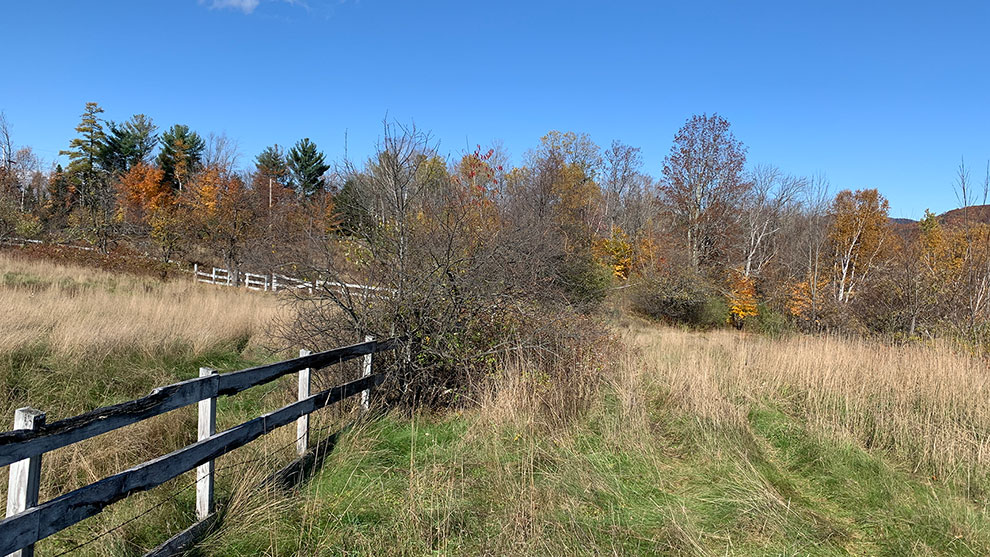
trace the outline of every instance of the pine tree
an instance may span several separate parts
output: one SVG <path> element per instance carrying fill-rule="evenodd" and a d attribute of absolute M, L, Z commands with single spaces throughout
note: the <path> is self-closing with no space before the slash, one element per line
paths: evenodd
<path fill-rule="evenodd" d="M 174 189 L 182 190 L 192 174 L 197 171 L 201 163 L 206 142 L 195 132 L 190 131 L 188 126 L 177 124 L 162 134 L 160 140 L 162 148 L 158 156 L 158 164 L 164 174 L 164 182 Z"/>
<path fill-rule="evenodd" d="M 101 155 L 102 165 L 109 171 L 115 174 L 123 174 L 138 163 L 147 162 L 157 143 L 158 139 L 155 133 L 157 129 L 150 118 L 142 114 L 136 114 L 122 124 L 109 122 L 105 145 Z"/>
<path fill-rule="evenodd" d="M 99 179 L 97 175 L 100 157 L 105 147 L 106 137 L 99 115 L 104 110 L 94 102 L 87 102 L 79 125 L 74 129 L 81 135 L 71 140 L 69 149 L 60 151 L 59 155 L 67 155 L 70 161 L 66 170 L 72 181 L 76 183 L 80 201 L 84 205 L 93 203 Z"/>
<path fill-rule="evenodd" d="M 256 158 L 256 166 L 259 180 L 266 181 L 270 179 L 282 186 L 287 186 L 289 182 L 289 169 L 284 152 L 280 149 L 278 145 L 273 145 L 265 148 Z"/>
<path fill-rule="evenodd" d="M 287 161 L 288 167 L 291 173 L 291 184 L 301 196 L 308 198 L 317 192 L 323 190 L 322 176 L 331 168 L 325 162 L 325 155 L 318 150 L 316 144 L 305 138 L 296 143 L 294 147 L 289 150 Z"/>

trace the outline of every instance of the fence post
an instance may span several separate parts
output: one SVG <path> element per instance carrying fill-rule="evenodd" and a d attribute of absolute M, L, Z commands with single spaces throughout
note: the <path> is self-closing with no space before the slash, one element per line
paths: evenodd
<path fill-rule="evenodd" d="M 301 456 L 305 454 L 308 449 L 309 441 L 309 414 L 305 414 L 297 419 L 297 439 L 296 443 L 297 453 Z M 310 396 L 311 377 L 311 368 L 304 368 L 299 371 L 298 376 L 298 400 L 302 400 Z M 308 356 L 312 353 L 306 349 L 300 349 L 299 354 L 300 357 Z"/>
<path fill-rule="evenodd" d="M 42 455 L 38 455 L 11 464 L 9 468 L 9 479 L 7 495 L 7 505 L 6 516 L 9 517 L 22 512 L 38 504 Z M 25 429 L 30 430 L 39 429 L 45 425 L 46 416 L 44 412 L 28 407 L 15 410 L 14 429 L 19 430 Z M 34 557 L 34 548 L 33 544 L 12 553 L 7 557 Z"/>
<path fill-rule="evenodd" d="M 277 278 L 275 273 L 273 271 L 272 275 L 271 286 L 271 291 L 276 293 L 277 289 Z"/>
<path fill-rule="evenodd" d="M 216 268 L 214 267 L 212 267 L 211 280 L 211 284 L 216 284 Z"/>
<path fill-rule="evenodd" d="M 194 263 L 194 274 L 193 272 L 194 283 L 198 283 L 199 281 L 198 267 L 198 263 Z"/>
<path fill-rule="evenodd" d="M 373 354 L 369 353 L 364 356 L 362 377 L 367 377 L 371 375 L 372 371 L 372 360 Z M 361 397 L 361 408 L 363 412 L 369 411 L 370 405 L 370 389 L 362 390 Z M 369 342 L 374 341 L 374 337 L 368 334 L 365 338 L 365 342 Z"/>
<path fill-rule="evenodd" d="M 204 520 L 214 511 L 214 476 L 215 464 L 214 459 L 197 466 L 196 501 L 196 514 L 198 520 Z M 217 399 L 215 396 L 198 402 L 198 440 L 201 441 L 210 437 L 216 433 L 216 407 Z M 199 371 L 200 378 L 218 374 L 217 370 L 207 367 L 201 367 Z"/>

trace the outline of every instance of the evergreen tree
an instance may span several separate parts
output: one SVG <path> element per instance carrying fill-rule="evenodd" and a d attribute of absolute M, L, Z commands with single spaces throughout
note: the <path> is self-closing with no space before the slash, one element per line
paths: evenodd
<path fill-rule="evenodd" d="M 278 145 L 273 145 L 265 148 L 256 158 L 256 164 L 258 180 L 263 181 L 270 179 L 282 186 L 287 186 L 289 182 L 289 169 L 284 152 L 280 149 Z"/>
<path fill-rule="evenodd" d="M 190 131 L 188 126 L 177 124 L 162 134 L 160 140 L 162 148 L 158 156 L 158 165 L 164 173 L 164 182 L 174 189 L 182 190 L 191 175 L 197 170 L 200 165 L 205 147 L 205 141 L 195 132 Z"/>
<path fill-rule="evenodd" d="M 106 137 L 101 120 L 98 115 L 104 111 L 94 102 L 87 102 L 79 125 L 74 129 L 81 135 L 71 140 L 69 149 L 60 151 L 59 155 L 67 155 L 70 161 L 66 170 L 76 187 L 81 202 L 84 206 L 93 202 L 99 180 L 98 174 L 100 157 L 105 148 Z"/>
<path fill-rule="evenodd" d="M 331 168 L 325 162 L 325 155 L 318 150 L 316 144 L 305 138 L 296 143 L 288 152 L 287 162 L 291 175 L 291 184 L 301 196 L 308 198 L 317 192 L 323 190 L 322 176 Z"/>
<path fill-rule="evenodd" d="M 105 146 L 101 158 L 102 165 L 109 171 L 116 174 L 122 174 L 140 162 L 147 162 L 158 141 L 155 133 L 157 129 L 150 118 L 142 114 L 136 114 L 122 124 L 109 122 Z"/>

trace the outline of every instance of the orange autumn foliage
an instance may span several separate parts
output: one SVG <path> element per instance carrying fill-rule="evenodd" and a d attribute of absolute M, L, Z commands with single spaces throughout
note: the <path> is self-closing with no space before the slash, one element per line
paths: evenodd
<path fill-rule="evenodd" d="M 730 289 L 729 298 L 730 322 L 737 328 L 741 328 L 746 318 L 758 315 L 755 285 L 752 277 L 745 276 L 743 273 L 737 270 L 732 270 L 730 276 Z"/>
<path fill-rule="evenodd" d="M 162 170 L 142 162 L 133 166 L 122 176 L 118 185 L 118 192 L 120 204 L 125 211 L 129 211 L 139 219 L 143 219 L 147 214 L 163 208 L 173 202 L 170 188 L 162 182 L 164 174 Z"/>

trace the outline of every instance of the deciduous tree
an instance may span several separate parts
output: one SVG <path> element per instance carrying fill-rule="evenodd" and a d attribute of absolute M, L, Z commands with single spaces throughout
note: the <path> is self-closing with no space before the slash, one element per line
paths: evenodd
<path fill-rule="evenodd" d="M 731 134 L 729 121 L 716 114 L 710 115 L 693 115 L 676 134 L 670 153 L 664 161 L 663 176 L 659 189 L 661 198 L 683 235 L 689 263 L 695 269 L 715 262 L 724 252 L 730 232 L 736 228 L 742 198 L 750 191 L 751 183 L 743 176 L 747 149 Z"/>
<path fill-rule="evenodd" d="M 836 195 L 831 208 L 832 223 L 829 232 L 829 238 L 833 248 L 833 277 L 832 282 L 836 301 L 841 304 L 848 303 L 856 291 L 868 278 L 879 262 L 887 243 L 890 232 L 888 220 L 889 203 L 876 189 L 856 190 L 858 191 L 843 190 Z"/>

